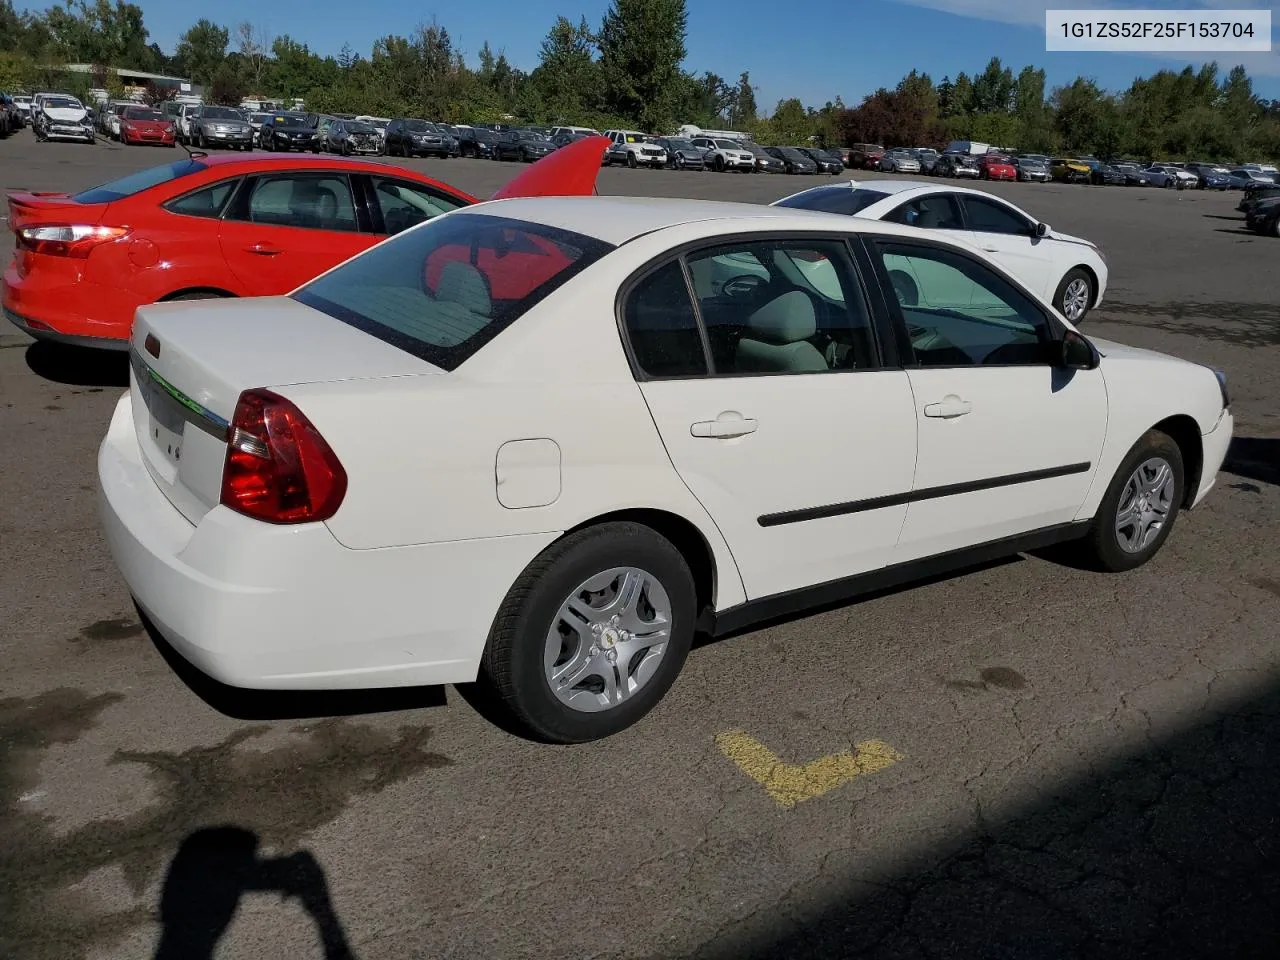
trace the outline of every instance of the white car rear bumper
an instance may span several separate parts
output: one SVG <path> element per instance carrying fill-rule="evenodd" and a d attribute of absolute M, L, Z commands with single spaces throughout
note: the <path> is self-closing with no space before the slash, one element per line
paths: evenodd
<path fill-rule="evenodd" d="M 465 682 L 474 680 L 492 620 L 507 590 L 530 560 L 556 537 L 554 533 L 469 540 L 387 549 L 353 550 L 340 545 L 324 524 L 274 525 L 253 520 L 218 505 L 193 526 L 165 497 L 141 462 L 129 395 L 121 399 L 99 452 L 100 509 L 109 547 L 135 599 L 164 638 L 187 660 L 216 680 L 237 687 L 267 689 L 347 689 Z"/>

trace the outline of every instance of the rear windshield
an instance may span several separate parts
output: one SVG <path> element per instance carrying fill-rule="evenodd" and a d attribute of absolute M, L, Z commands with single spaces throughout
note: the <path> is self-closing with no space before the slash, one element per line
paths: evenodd
<path fill-rule="evenodd" d="M 852 215 L 890 195 L 884 192 L 865 188 L 851 189 L 844 187 L 817 188 L 777 202 L 777 206 Z"/>
<path fill-rule="evenodd" d="M 89 204 L 108 203 L 128 197 L 154 186 L 208 169 L 206 165 L 195 160 L 188 159 L 138 172 L 76 194 L 71 198 L 76 202 Z"/>
<path fill-rule="evenodd" d="M 295 291 L 293 298 L 448 371 L 456 368 L 498 334 L 561 285 L 614 248 L 603 241 L 551 227 L 512 219 L 470 214 L 452 214 L 396 236 Z"/>

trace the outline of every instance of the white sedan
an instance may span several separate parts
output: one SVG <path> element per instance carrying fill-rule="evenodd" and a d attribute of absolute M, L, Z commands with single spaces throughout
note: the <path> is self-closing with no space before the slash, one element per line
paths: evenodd
<path fill-rule="evenodd" d="M 812 188 L 776 201 L 774 206 L 830 212 L 936 230 L 974 245 L 991 256 L 1037 294 L 1049 300 L 1068 319 L 1077 324 L 1101 301 L 1109 279 L 1106 258 L 1094 243 L 1055 230 L 1005 200 L 983 191 L 954 186 L 923 185 L 918 181 L 875 180 L 863 182 L 850 181 Z"/>
<path fill-rule="evenodd" d="M 652 708 L 676 679 L 697 630 L 713 634 L 997 556 L 1070 540 L 1097 567 L 1124 572 L 1149 560 L 1168 538 L 1180 510 L 1196 506 L 1214 484 L 1234 427 L 1223 377 L 1197 364 L 1085 337 L 991 258 L 941 232 L 782 208 L 676 200 L 583 197 L 498 200 L 453 212 L 391 238 L 284 297 L 161 304 L 140 309 L 131 341 L 132 378 L 99 451 L 102 516 L 111 550 L 131 591 L 160 635 L 197 667 L 228 685 L 272 689 L 367 688 L 480 681 L 501 696 L 533 737 L 564 742 L 592 740 L 628 727 Z"/>

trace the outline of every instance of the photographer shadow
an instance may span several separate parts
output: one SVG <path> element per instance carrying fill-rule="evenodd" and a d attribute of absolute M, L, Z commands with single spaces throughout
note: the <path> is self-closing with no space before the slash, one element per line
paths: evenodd
<path fill-rule="evenodd" d="M 344 929 L 334 910 L 323 869 L 310 852 L 304 851 L 273 859 L 260 856 L 258 835 L 238 827 L 224 826 L 198 830 L 186 837 L 169 866 L 161 895 L 160 914 L 163 930 L 153 960 L 213 960 L 218 942 L 234 917 L 243 895 L 250 892 L 276 892 L 283 898 L 296 898 L 314 922 L 324 949 L 324 960 L 355 960 Z"/>

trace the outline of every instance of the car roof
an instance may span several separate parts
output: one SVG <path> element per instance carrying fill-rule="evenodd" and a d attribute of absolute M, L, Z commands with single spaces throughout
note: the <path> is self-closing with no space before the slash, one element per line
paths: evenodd
<path fill-rule="evenodd" d="M 337 156 L 262 153 L 247 157 L 228 154 L 200 157 L 198 161 L 212 170 L 225 174 L 291 170 L 331 170 L 361 172 L 385 172 L 393 176 L 400 176 L 426 184 L 439 186 L 461 196 L 468 196 L 468 192 L 413 169 L 381 162 L 372 158 L 348 158 Z"/>
<path fill-rule="evenodd" d="M 851 229 L 914 233 L 914 229 L 873 221 L 861 221 L 843 215 L 741 202 L 612 196 L 514 198 L 488 202 L 469 208 L 465 212 L 515 219 L 550 226 L 595 238 L 614 245 L 620 245 L 641 236 L 668 228 L 707 221 L 774 221 L 779 229 L 821 229 L 832 224 L 832 217 L 839 217 L 841 230 Z"/>

